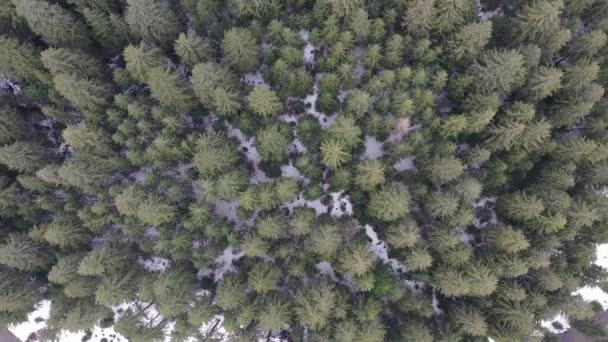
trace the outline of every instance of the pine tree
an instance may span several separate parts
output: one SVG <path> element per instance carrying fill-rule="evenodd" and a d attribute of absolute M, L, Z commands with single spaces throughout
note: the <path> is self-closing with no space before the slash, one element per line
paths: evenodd
<path fill-rule="evenodd" d="M 291 303 L 290 303 L 278 296 L 274 295 L 273 296 L 265 297 L 260 304 L 261 308 L 258 314 L 258 319 L 261 327 L 266 330 L 271 331 L 278 331 L 290 323 L 291 319 Z"/>
<path fill-rule="evenodd" d="M 417 271 L 424 270 L 432 266 L 433 259 L 429 252 L 426 248 L 412 248 L 406 255 L 404 264 L 408 270 Z"/>
<path fill-rule="evenodd" d="M 328 224 L 325 224 L 320 226 L 311 233 L 310 238 L 310 247 L 311 251 L 323 258 L 330 258 L 335 255 L 339 247 L 342 242 L 342 237 L 337 226 Z"/>
<path fill-rule="evenodd" d="M 253 233 L 245 236 L 243 240 L 240 245 L 240 249 L 243 251 L 246 256 L 253 257 L 261 257 L 265 256 L 268 252 L 269 248 L 269 244 L 255 233 Z"/>
<path fill-rule="evenodd" d="M 178 19 L 168 4 L 157 0 L 127 0 L 127 9 L 125 19 L 132 33 L 137 37 L 147 42 L 154 43 L 160 46 L 169 47 L 177 36 L 180 30 Z"/>
<path fill-rule="evenodd" d="M 91 236 L 79 223 L 77 220 L 64 215 L 58 217 L 52 222 L 44 226 L 44 239 L 49 243 L 64 249 L 77 248 L 88 242 Z"/>
<path fill-rule="evenodd" d="M 1 312 L 3 317 L 6 314 L 16 315 L 25 315 L 34 309 L 36 304 L 42 300 L 42 294 L 36 287 L 37 283 L 30 280 L 25 273 L 20 273 L 9 270 L 3 270 L 0 274 L 0 314 Z"/>
<path fill-rule="evenodd" d="M 481 311 L 475 307 L 471 306 L 459 306 L 450 311 L 450 317 L 452 317 L 455 323 L 463 333 L 473 336 L 486 336 L 488 328 L 488 326 L 485 315 Z"/>
<path fill-rule="evenodd" d="M 585 34 L 580 37 L 572 42 L 570 46 L 569 51 L 572 56 L 577 59 L 588 58 L 592 58 L 602 50 L 608 40 L 608 36 L 601 30 L 594 30 Z"/>
<path fill-rule="evenodd" d="M 281 3 L 276 0 L 257 0 L 249 1 L 245 2 L 236 0 L 229 0 L 230 9 L 231 7 L 239 17 L 252 17 L 258 19 L 264 19 L 273 17 L 278 15 L 279 11 L 281 7 Z"/>
<path fill-rule="evenodd" d="M 369 34 L 370 28 L 370 21 L 368 18 L 368 14 L 365 9 L 361 8 L 357 8 L 350 16 L 349 25 L 350 30 L 351 30 L 358 41 L 365 41 Z"/>
<path fill-rule="evenodd" d="M 130 302 L 136 299 L 138 280 L 136 270 L 131 270 L 125 273 L 114 273 L 104 276 L 95 293 L 95 299 L 97 303 L 109 307 L 114 307 L 126 302 Z"/>
<path fill-rule="evenodd" d="M 320 148 L 322 160 L 323 164 L 327 165 L 330 169 L 336 169 L 349 160 L 351 156 L 348 152 L 346 144 L 341 140 L 328 139 L 322 142 Z"/>
<path fill-rule="evenodd" d="M 332 13 L 339 18 L 349 18 L 358 10 L 361 5 L 361 0 L 330 0 L 328 1 L 331 6 Z"/>
<path fill-rule="evenodd" d="M 497 204 L 501 213 L 511 219 L 517 221 L 525 221 L 533 219 L 539 216 L 543 212 L 544 208 L 543 202 L 538 197 L 533 194 L 529 194 L 524 192 L 516 192 L 500 198 Z"/>
<path fill-rule="evenodd" d="M 544 0 L 524 5 L 514 20 L 516 36 L 519 42 L 524 42 L 541 43 L 549 39 L 552 34 L 559 28 L 560 14 L 563 5 L 563 1 L 546 1 Z"/>
<path fill-rule="evenodd" d="M 369 248 L 365 243 L 361 242 L 355 242 L 348 250 L 344 252 L 340 258 L 341 264 L 341 268 L 347 272 L 352 274 L 356 276 L 361 276 L 368 272 L 373 265 L 375 260 L 375 256 L 372 253 Z"/>
<path fill-rule="evenodd" d="M 239 97 L 237 89 L 237 84 L 233 75 L 226 69 L 220 65 L 212 62 L 206 62 L 208 63 L 198 64 L 193 68 L 191 80 L 193 89 L 202 104 L 222 115 L 227 115 L 236 112 L 240 107 Z"/>
<path fill-rule="evenodd" d="M 78 77 L 72 74 L 60 74 L 53 77 L 53 81 L 57 91 L 79 110 L 83 111 L 83 115 L 94 124 L 101 121 L 100 115 L 109 104 L 110 99 L 112 95 L 112 90 L 109 84 L 96 80 Z"/>
<path fill-rule="evenodd" d="M 44 41 L 49 45 L 60 47 L 82 48 L 87 49 L 91 43 L 89 32 L 85 25 L 76 18 L 72 13 L 58 5 L 41 0 L 13 0 L 17 13 L 25 19 L 32 31 L 41 36 Z"/>
<path fill-rule="evenodd" d="M 591 227 L 595 222 L 600 220 L 600 215 L 597 210 L 597 209 L 590 206 L 584 201 L 579 199 L 572 202 L 572 204 L 567 213 L 568 220 L 568 224 L 576 228 Z"/>
<path fill-rule="evenodd" d="M 451 32 L 460 27 L 470 18 L 475 14 L 475 8 L 476 6 L 474 2 L 469 0 L 459 0 L 455 1 L 443 0 L 437 0 L 435 4 L 436 8 L 436 16 L 434 22 L 435 29 L 441 34 L 448 32 Z"/>
<path fill-rule="evenodd" d="M 42 147 L 35 144 L 23 141 L 16 141 L 14 143 L 0 147 L 0 163 L 6 165 L 9 169 L 21 172 L 33 172 L 41 168 L 49 159 L 49 157 Z"/>
<path fill-rule="evenodd" d="M 9 143 L 15 140 L 18 140 L 24 136 L 27 131 L 25 122 L 22 117 L 18 114 L 16 109 L 10 106 L 0 106 L 0 144 L 4 145 Z"/>
<path fill-rule="evenodd" d="M 242 283 L 233 275 L 229 275 L 223 277 L 218 286 L 216 290 L 216 295 L 217 305 L 221 308 L 225 310 L 229 310 L 236 309 L 243 305 L 246 300 L 246 290 Z"/>
<path fill-rule="evenodd" d="M 509 226 L 499 226 L 491 228 L 488 233 L 488 239 L 492 246 L 497 250 L 506 253 L 516 253 L 526 249 L 529 247 L 529 243 L 523 233 L 519 230 L 515 230 Z"/>
<path fill-rule="evenodd" d="M 96 275 L 103 275 L 109 273 L 117 273 L 118 270 L 125 268 L 133 262 L 132 256 L 127 249 L 126 251 L 119 246 L 103 246 L 105 247 L 95 249 L 82 258 L 78 267 L 78 274 L 87 276 Z"/>
<path fill-rule="evenodd" d="M 10 233 L 3 239 L 3 243 L 0 246 L 0 264 L 16 268 L 22 271 L 34 271 L 46 269 L 48 265 L 52 262 L 52 256 L 45 250 L 43 246 L 33 241 L 24 234 L 20 233 Z"/>
<path fill-rule="evenodd" d="M 281 217 L 277 216 L 268 216 L 263 218 L 257 223 L 256 228 L 259 234 L 263 237 L 269 239 L 277 239 L 283 235 L 284 235 L 284 221 Z"/>
<path fill-rule="evenodd" d="M 200 37 L 193 31 L 189 31 L 186 33 L 181 33 L 174 44 L 174 49 L 181 62 L 191 67 L 195 65 L 203 62 L 209 59 L 212 51 L 209 42 Z"/>
<path fill-rule="evenodd" d="M 126 64 L 126 70 L 130 73 L 132 77 L 141 82 L 147 82 L 148 72 L 152 69 L 160 66 L 161 60 L 161 53 L 159 49 L 142 42 L 138 45 L 129 45 L 125 48 L 123 53 Z"/>
<path fill-rule="evenodd" d="M 398 67 L 401 63 L 403 59 L 405 50 L 405 40 L 402 35 L 397 34 L 393 34 L 386 42 L 384 57 L 384 63 L 389 67 Z"/>
<path fill-rule="evenodd" d="M 509 50 L 501 51 L 493 50 L 486 53 L 475 63 L 470 67 L 469 71 L 475 78 L 475 87 L 481 91 L 496 91 L 502 94 L 509 93 L 513 87 L 523 81 L 525 74 L 525 70 L 523 67 L 523 56 L 514 50 Z"/>
<path fill-rule="evenodd" d="M 109 14 L 105 11 L 100 9 L 86 7 L 81 11 L 87 23 L 91 28 L 93 32 L 95 40 L 105 49 L 112 51 L 119 51 L 130 39 L 128 28 L 122 17 L 119 17 L 115 14 Z"/>
<path fill-rule="evenodd" d="M 434 1 L 417 0 L 408 4 L 408 6 L 404 20 L 404 24 L 408 31 L 417 36 L 424 36 L 428 34 L 435 20 L 436 14 L 435 15 Z"/>
<path fill-rule="evenodd" d="M 19 43 L 19 41 L 11 37 L 0 36 L 0 71 L 8 78 L 21 83 L 26 84 L 30 83 L 42 89 L 48 88 L 51 84 L 51 77 L 45 69 L 36 50 L 31 46 Z"/>
<path fill-rule="evenodd" d="M 166 272 L 161 274 L 152 284 L 152 290 L 157 302 L 159 313 L 168 318 L 174 318 L 185 313 L 190 309 L 190 304 L 193 302 L 196 285 L 194 277 L 192 273 L 180 267 L 173 267 Z"/>
<path fill-rule="evenodd" d="M 141 222 L 157 226 L 166 223 L 173 221 L 177 213 L 177 209 L 174 205 L 166 203 L 165 199 L 155 196 L 148 196 L 146 200 L 139 204 L 137 211 L 137 217 Z"/>
<path fill-rule="evenodd" d="M 385 168 L 381 161 L 375 160 L 366 160 L 357 164 L 356 169 L 356 175 L 354 181 L 362 190 L 366 191 L 370 191 L 385 182 Z"/>
<path fill-rule="evenodd" d="M 256 86 L 249 94 L 248 99 L 249 106 L 252 111 L 264 117 L 269 117 L 274 116 L 280 113 L 283 109 L 283 105 L 281 101 L 274 91 L 263 87 Z"/>
<path fill-rule="evenodd" d="M 469 294 L 471 291 L 471 285 L 470 281 L 462 271 L 444 268 L 442 268 L 437 270 L 433 273 L 433 277 L 435 285 L 444 295 L 449 296 L 461 296 Z"/>
<path fill-rule="evenodd" d="M 459 201 L 457 197 L 453 194 L 449 192 L 434 192 L 429 195 L 427 200 L 425 201 L 425 205 L 426 209 L 432 217 L 441 218 L 446 218 L 450 217 L 455 214 L 459 206 Z"/>
<path fill-rule="evenodd" d="M 308 326 L 313 330 L 319 330 L 327 325 L 336 303 L 336 294 L 334 288 L 325 281 L 321 281 L 312 286 L 310 286 L 300 291 L 296 297 L 297 306 L 295 308 L 295 312 L 297 317 L 300 322 Z"/>
<path fill-rule="evenodd" d="M 404 218 L 409 212 L 410 195 L 406 187 L 400 183 L 393 182 L 383 186 L 378 190 L 374 192 L 370 195 L 370 201 L 367 209 L 370 215 L 377 219 L 387 222 L 395 221 Z"/>
<path fill-rule="evenodd" d="M 366 91 L 356 90 L 346 98 L 346 105 L 345 109 L 347 113 L 352 114 L 356 118 L 361 118 L 368 113 L 371 108 L 371 97 Z"/>
<path fill-rule="evenodd" d="M 423 166 L 426 174 L 433 183 L 439 185 L 447 183 L 459 177 L 463 172 L 463 167 L 462 163 L 458 158 L 454 157 L 450 157 L 438 158 L 436 157 L 430 160 L 429 160 L 427 164 Z"/>
<path fill-rule="evenodd" d="M 259 130 L 256 137 L 257 146 L 262 158 L 262 160 L 273 163 L 280 163 L 286 159 L 287 155 L 287 150 L 290 140 L 290 133 L 285 126 L 277 124 L 272 124 Z"/>
<path fill-rule="evenodd" d="M 452 40 L 448 43 L 451 49 L 451 52 L 457 61 L 470 61 L 477 57 L 483 50 L 488 43 L 492 35 L 492 30 L 493 26 L 491 21 L 485 21 L 487 22 L 475 23 L 471 23 L 464 26 L 455 34 Z"/>
<path fill-rule="evenodd" d="M 344 115 L 339 115 L 334 121 L 327 131 L 330 138 L 339 141 L 343 142 L 350 150 L 360 144 L 362 132 L 360 127 L 356 123 L 354 118 L 350 116 Z"/>
<path fill-rule="evenodd" d="M 198 137 L 195 148 L 193 161 L 202 175 L 213 177 L 235 164 L 238 158 L 236 150 L 226 139 L 222 134 L 205 134 Z"/>
<path fill-rule="evenodd" d="M 309 234 L 312 231 L 316 218 L 313 210 L 302 207 L 298 207 L 300 208 L 295 208 L 293 212 L 289 221 L 289 226 L 291 234 L 297 236 L 301 236 Z"/>
<path fill-rule="evenodd" d="M 414 247 L 421 237 L 419 228 L 414 220 L 410 219 L 407 219 L 402 222 L 389 226 L 387 237 L 387 240 L 390 246 L 394 248 L 409 248 Z"/>
<path fill-rule="evenodd" d="M 72 74 L 84 78 L 103 78 L 104 72 L 102 65 L 99 61 L 84 53 L 74 50 L 62 48 L 49 48 L 41 53 L 41 60 L 45 67 L 49 70 L 52 75 L 65 74 Z"/>
<path fill-rule="evenodd" d="M 255 70 L 258 64 L 259 54 L 259 47 L 252 33 L 248 29 L 242 28 L 232 28 L 225 33 L 221 46 L 223 52 L 231 64 L 240 72 L 250 72 Z"/>
<path fill-rule="evenodd" d="M 278 270 L 272 265 L 265 263 L 258 263 L 248 272 L 248 283 L 251 288 L 255 291 L 261 294 L 264 294 L 274 289 L 280 279 L 280 274 Z"/>
<path fill-rule="evenodd" d="M 181 112 L 187 112 L 194 106 L 193 95 L 189 85 L 176 74 L 167 69 L 164 69 L 160 67 L 156 67 L 149 70 L 147 74 L 147 83 L 149 83 L 151 95 L 159 102 L 161 106 L 166 107 Z"/>

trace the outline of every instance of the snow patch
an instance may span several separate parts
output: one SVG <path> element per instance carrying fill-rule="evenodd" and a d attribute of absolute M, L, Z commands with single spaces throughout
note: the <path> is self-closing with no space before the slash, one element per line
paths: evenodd
<path fill-rule="evenodd" d="M 560 313 L 553 318 L 549 320 L 543 320 L 540 325 L 545 328 L 551 332 L 555 334 L 560 334 L 566 331 L 571 327 L 567 318 L 564 314 Z M 562 327 L 561 329 L 557 329 L 553 324 L 554 322 L 558 322 L 561 326 Z"/>
<path fill-rule="evenodd" d="M 163 272 L 167 270 L 171 263 L 169 259 L 162 257 L 154 256 L 148 259 L 142 257 L 138 257 L 137 262 L 143 267 L 147 270 L 151 272 Z"/>
<path fill-rule="evenodd" d="M 47 326 L 47 321 L 50 315 L 51 305 L 51 300 L 43 300 L 36 305 L 37 309 L 29 314 L 28 315 L 28 320 L 21 323 L 9 326 L 8 330 L 21 340 L 26 341 L 32 334 L 36 334 Z M 91 328 L 91 341 L 101 341 L 103 338 L 110 339 L 115 342 L 127 342 L 128 340 L 121 335 L 115 332 L 113 326 L 102 328 L 97 325 Z M 72 332 L 63 330 L 59 333 L 58 341 L 73 342 L 82 341 L 85 335 L 86 335 L 84 331 Z"/>
<path fill-rule="evenodd" d="M 294 178 L 299 180 L 303 182 L 304 184 L 308 184 L 310 181 L 303 175 L 301 173 L 293 164 L 293 160 L 289 160 L 289 163 L 281 166 L 281 176 L 284 177 Z"/>
<path fill-rule="evenodd" d="M 137 184 L 144 185 L 145 183 L 145 176 L 152 171 L 150 167 L 146 166 L 135 172 L 129 174 L 129 178 L 133 179 L 133 181 Z"/>
<path fill-rule="evenodd" d="M 414 163 L 417 157 L 413 156 L 409 156 L 401 159 L 394 164 L 393 163 L 393 168 L 399 172 L 402 172 L 408 170 L 416 170 L 415 164 Z"/>
<path fill-rule="evenodd" d="M 482 229 L 490 225 L 494 225 L 498 224 L 497 216 L 495 211 L 495 207 L 497 198 L 495 197 L 482 197 L 473 205 L 475 218 L 473 220 L 473 226 L 479 229 Z"/>
<path fill-rule="evenodd" d="M 208 268 L 202 269 L 196 275 L 198 279 L 209 276 L 213 274 L 215 282 L 219 282 L 223 277 L 227 273 L 231 272 L 235 272 L 236 270 L 233 264 L 234 261 L 239 259 L 244 256 L 244 252 L 235 252 L 235 248 L 232 246 L 228 246 L 213 262 L 212 268 Z"/>
<path fill-rule="evenodd" d="M 247 84 L 249 85 L 258 86 L 266 88 L 270 88 L 269 84 L 265 82 L 263 74 L 262 74 L 259 70 L 254 73 L 247 73 L 242 76 L 242 82 Z"/>
<path fill-rule="evenodd" d="M 305 105 L 306 109 L 306 112 L 314 117 L 319 121 L 320 125 L 323 129 L 329 128 L 335 119 L 337 115 L 329 116 L 324 113 L 320 112 L 316 109 L 316 103 L 318 98 L 319 92 L 318 81 L 319 83 L 319 77 L 317 77 L 313 86 L 313 93 L 306 96 L 304 100 Z M 316 75 L 320 76 L 320 74 Z"/>
<path fill-rule="evenodd" d="M 310 36 L 310 32 L 306 30 L 300 30 L 299 33 L 300 38 L 306 43 L 303 53 L 303 60 L 306 65 L 314 65 L 315 61 L 315 53 L 317 49 L 309 40 Z"/>
<path fill-rule="evenodd" d="M 368 224 L 364 226 L 366 234 L 370 239 L 369 245 L 370 249 L 378 259 L 382 260 L 386 264 L 387 264 L 396 272 L 406 272 L 406 267 L 401 263 L 397 260 L 393 258 L 389 258 L 388 253 L 388 249 L 385 242 L 380 240 L 379 239 L 373 227 Z"/>
<path fill-rule="evenodd" d="M 290 155 L 293 154 L 307 154 L 308 152 L 307 148 L 297 136 L 290 144 L 288 148 L 288 152 Z"/>
<path fill-rule="evenodd" d="M 350 201 L 349 195 L 343 195 L 344 191 L 338 191 L 340 192 L 335 192 L 329 193 L 332 199 L 331 210 L 330 215 L 334 217 L 339 218 L 343 217 L 344 215 L 349 216 L 353 216 L 353 207 Z"/>
<path fill-rule="evenodd" d="M 365 136 L 365 151 L 363 155 L 362 154 L 362 159 L 367 159 L 374 160 L 378 159 L 382 157 L 384 153 L 383 148 L 383 142 L 378 141 L 375 137 L 369 136 Z"/>
<path fill-rule="evenodd" d="M 232 138 L 236 138 L 240 144 L 240 148 L 245 154 L 247 159 L 252 165 L 254 169 L 254 174 L 250 178 L 250 184 L 258 184 L 268 179 L 265 172 L 261 169 L 259 165 L 262 159 L 260 154 L 255 146 L 255 137 L 248 137 L 239 129 L 227 123 L 228 137 Z"/>

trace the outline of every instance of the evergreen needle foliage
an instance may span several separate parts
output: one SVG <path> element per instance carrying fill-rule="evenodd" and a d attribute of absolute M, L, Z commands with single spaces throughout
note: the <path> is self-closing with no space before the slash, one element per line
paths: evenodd
<path fill-rule="evenodd" d="M 36 316 L 35 311 L 50 304 L 50 314 L 28 326 L 46 326 L 28 339 L 47 341 L 62 339 L 65 331 L 84 333 L 111 326 L 128 341 L 312 341 L 363 342 L 400 341 L 553 341 L 555 337 L 540 324 L 560 312 L 574 328 L 594 339 L 606 339 L 606 332 L 594 319 L 602 309 L 577 294 L 581 288 L 608 289 L 608 271 L 596 262 L 595 247 L 608 243 L 608 12 L 605 0 L 536 0 L 532 1 L 418 0 L 371 1 L 353 0 L 0 0 L 0 331 Z"/>

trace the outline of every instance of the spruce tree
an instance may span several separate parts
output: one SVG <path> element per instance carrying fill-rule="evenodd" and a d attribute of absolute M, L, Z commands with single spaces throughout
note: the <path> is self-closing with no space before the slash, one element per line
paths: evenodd
<path fill-rule="evenodd" d="M 68 10 L 56 4 L 48 2 L 44 0 L 13 0 L 17 13 L 25 19 L 32 31 L 41 36 L 47 44 L 58 47 L 78 48 L 87 49 L 91 44 L 90 35 L 87 27 Z"/>
<path fill-rule="evenodd" d="M 153 43 L 165 47 L 170 46 L 178 35 L 180 30 L 178 18 L 168 4 L 157 0 L 127 0 L 127 6 L 125 19 L 132 33 L 137 37 L 147 42 Z"/>
<path fill-rule="evenodd" d="M 233 67 L 240 72 L 250 72 L 255 70 L 258 64 L 259 54 L 259 48 L 255 38 L 251 32 L 244 28 L 233 28 L 226 32 L 222 41 L 222 50 Z"/>

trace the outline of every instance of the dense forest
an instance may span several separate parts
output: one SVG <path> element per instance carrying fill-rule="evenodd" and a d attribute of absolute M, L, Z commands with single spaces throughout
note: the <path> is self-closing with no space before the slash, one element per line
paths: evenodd
<path fill-rule="evenodd" d="M 607 336 L 592 318 L 603 308 L 572 293 L 586 285 L 608 289 L 608 270 L 594 264 L 596 244 L 608 243 L 608 77 L 608 1 L 602 0 L 0 0 L 0 328 L 21 322 L 45 299 L 53 303 L 45 328 L 36 335 L 40 341 L 60 340 L 60 332 L 111 326 L 129 341 L 396 341 L 555 341 L 557 337 L 539 323 L 560 314 L 589 334 Z"/>

